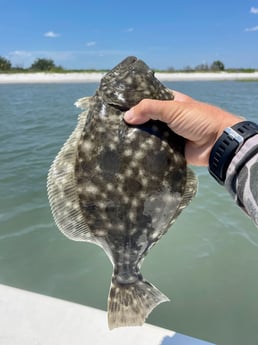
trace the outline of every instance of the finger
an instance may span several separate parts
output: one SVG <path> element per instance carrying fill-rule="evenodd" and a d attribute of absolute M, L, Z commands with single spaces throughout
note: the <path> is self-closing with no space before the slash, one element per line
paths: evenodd
<path fill-rule="evenodd" d="M 164 122 L 168 124 L 173 120 L 172 114 L 176 114 L 179 106 L 180 108 L 180 103 L 175 101 L 163 101 L 155 100 L 145 99 L 125 113 L 124 118 L 125 121 L 131 124 L 141 124 L 151 119 L 154 120 L 159 120 Z"/>

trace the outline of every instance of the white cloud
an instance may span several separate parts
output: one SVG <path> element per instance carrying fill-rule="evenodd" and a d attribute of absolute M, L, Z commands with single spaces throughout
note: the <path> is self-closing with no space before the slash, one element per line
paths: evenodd
<path fill-rule="evenodd" d="M 257 14 L 258 14 L 258 8 L 256 7 L 251 7 L 250 12 L 250 13 Z"/>
<path fill-rule="evenodd" d="M 88 47 L 91 47 L 96 45 L 96 42 L 94 41 L 90 41 L 86 43 L 87 48 Z"/>
<path fill-rule="evenodd" d="M 61 35 L 52 31 L 49 31 L 45 33 L 44 32 L 44 36 L 50 38 L 55 38 L 60 36 Z"/>
<path fill-rule="evenodd" d="M 22 58 L 26 58 L 31 56 L 32 55 L 31 52 L 27 51 L 17 50 L 15 51 L 13 51 L 8 54 L 8 56 L 13 57 Z"/>
<path fill-rule="evenodd" d="M 126 32 L 129 32 L 127 33 L 132 32 L 134 31 L 134 28 L 131 27 L 127 29 L 126 28 Z"/>
<path fill-rule="evenodd" d="M 258 26 L 254 26 L 256 27 L 246 28 L 245 31 L 247 32 L 251 32 L 258 31 Z"/>

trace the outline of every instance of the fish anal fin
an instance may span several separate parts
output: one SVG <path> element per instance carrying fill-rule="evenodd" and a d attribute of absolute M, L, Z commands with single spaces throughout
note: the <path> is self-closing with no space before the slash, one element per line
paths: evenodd
<path fill-rule="evenodd" d="M 192 169 L 191 170 L 188 166 L 187 168 L 187 176 L 186 185 L 182 202 L 185 206 L 187 206 L 195 195 L 196 195 L 198 188 L 198 181 L 196 176 Z"/>

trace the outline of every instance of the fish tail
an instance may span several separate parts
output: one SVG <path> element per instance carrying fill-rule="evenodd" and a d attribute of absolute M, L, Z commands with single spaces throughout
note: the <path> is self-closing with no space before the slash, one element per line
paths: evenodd
<path fill-rule="evenodd" d="M 141 277 L 133 283 L 129 284 L 119 284 L 113 277 L 110 289 L 108 304 L 108 325 L 110 330 L 118 327 L 135 326 L 142 326 L 145 320 L 154 308 L 163 302 L 169 301 L 170 300 L 154 286 L 148 282 L 144 280 Z"/>

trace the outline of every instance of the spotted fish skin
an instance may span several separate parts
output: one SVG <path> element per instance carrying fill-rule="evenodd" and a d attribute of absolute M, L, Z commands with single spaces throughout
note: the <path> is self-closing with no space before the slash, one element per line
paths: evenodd
<path fill-rule="evenodd" d="M 193 173 L 186 165 L 184 154 L 184 140 L 168 129 L 166 125 L 158 121 L 151 121 L 139 126 L 128 126 L 123 119 L 124 112 L 144 98 L 167 100 L 173 99 L 171 92 L 156 79 L 153 73 L 144 62 L 134 57 L 129 57 L 104 76 L 95 95 L 89 98 L 80 99 L 76 104 L 85 110 L 79 117 L 78 125 L 57 156 L 50 169 L 48 179 L 48 191 L 50 203 L 55 220 L 60 230 L 72 240 L 92 242 L 102 247 L 110 259 L 114 268 L 108 301 L 108 323 L 110 329 L 123 326 L 142 325 L 150 312 L 160 303 L 169 300 L 158 289 L 144 279 L 140 272 L 142 261 L 152 246 L 162 237 L 195 194 L 197 189 L 197 181 Z"/>

